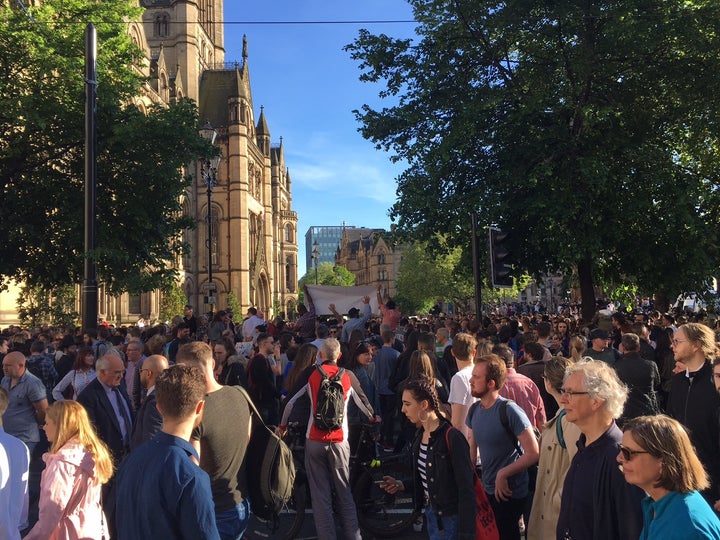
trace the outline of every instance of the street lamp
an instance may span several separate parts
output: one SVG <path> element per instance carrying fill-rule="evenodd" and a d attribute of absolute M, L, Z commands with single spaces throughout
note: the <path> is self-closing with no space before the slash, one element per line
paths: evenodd
<path fill-rule="evenodd" d="M 316 240 L 313 244 L 313 250 L 311 256 L 313 261 L 315 269 L 315 284 L 318 285 L 318 263 L 320 255 L 319 244 Z"/>
<path fill-rule="evenodd" d="M 215 293 L 215 287 L 213 282 L 212 249 L 212 212 L 211 199 L 213 190 L 217 183 L 217 170 L 221 156 L 219 154 L 211 159 L 201 160 L 201 176 L 206 187 L 207 201 L 207 238 L 206 242 L 208 257 L 208 296 L 212 298 Z M 217 132 L 212 126 L 208 120 L 206 123 L 199 131 L 201 137 L 213 144 L 217 136 Z M 213 306 L 214 302 L 209 302 L 210 306 L 210 317 L 213 317 Z"/>

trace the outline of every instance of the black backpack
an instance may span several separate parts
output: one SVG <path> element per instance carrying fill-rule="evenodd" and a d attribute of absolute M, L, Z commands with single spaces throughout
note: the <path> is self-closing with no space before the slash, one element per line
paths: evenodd
<path fill-rule="evenodd" d="M 245 470 L 247 475 L 248 497 L 251 501 L 253 514 L 262 519 L 277 522 L 277 517 L 281 509 L 290 500 L 296 473 L 292 452 L 285 442 L 264 424 L 261 416 L 249 395 L 241 386 L 234 386 L 243 394 L 249 405 L 252 415 L 252 429 L 246 453 L 246 463 Z"/>
<path fill-rule="evenodd" d="M 345 370 L 341 367 L 334 376 L 329 377 L 320 364 L 316 367 L 322 378 L 316 398 L 316 407 L 314 417 L 314 424 L 316 428 L 325 431 L 330 431 L 342 428 L 345 408 L 345 398 L 342 380 Z"/>

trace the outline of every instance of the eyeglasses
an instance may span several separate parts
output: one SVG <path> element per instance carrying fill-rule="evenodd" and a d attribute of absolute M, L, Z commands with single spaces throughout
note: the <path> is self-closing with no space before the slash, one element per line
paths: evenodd
<path fill-rule="evenodd" d="M 640 450 L 632 450 L 618 443 L 617 446 L 619 451 L 622 455 L 625 461 L 631 461 L 635 455 L 642 454 L 649 454 L 649 452 Z"/>
<path fill-rule="evenodd" d="M 568 396 L 566 397 L 571 398 L 576 395 L 589 395 L 589 392 L 585 391 L 576 391 L 570 390 L 563 388 L 560 389 L 560 394 L 563 395 Z"/>
<path fill-rule="evenodd" d="M 103 370 L 116 376 L 120 375 L 121 376 L 125 375 L 126 371 L 126 370 L 122 369 L 124 370 Z"/>
<path fill-rule="evenodd" d="M 681 343 L 687 342 L 690 340 L 685 340 L 673 339 L 672 342 L 673 345 L 677 345 Z"/>

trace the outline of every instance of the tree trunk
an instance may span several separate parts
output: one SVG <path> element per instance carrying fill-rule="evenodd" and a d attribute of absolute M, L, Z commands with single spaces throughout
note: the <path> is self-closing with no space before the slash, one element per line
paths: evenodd
<path fill-rule="evenodd" d="M 588 324 L 591 322 L 596 312 L 596 302 L 592 269 L 592 260 L 588 258 L 578 261 L 577 267 L 581 296 L 582 322 Z"/>

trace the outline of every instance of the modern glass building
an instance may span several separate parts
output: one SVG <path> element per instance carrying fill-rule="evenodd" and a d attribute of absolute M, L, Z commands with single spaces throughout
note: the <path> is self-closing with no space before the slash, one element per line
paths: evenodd
<path fill-rule="evenodd" d="M 351 226 L 342 225 L 340 226 L 311 226 L 307 231 L 305 237 L 306 270 L 308 271 L 314 267 L 314 263 L 312 258 L 313 250 L 313 246 L 317 241 L 319 254 L 318 264 L 329 262 L 334 264 L 336 252 L 340 246 L 344 229 L 355 229 Z"/>

